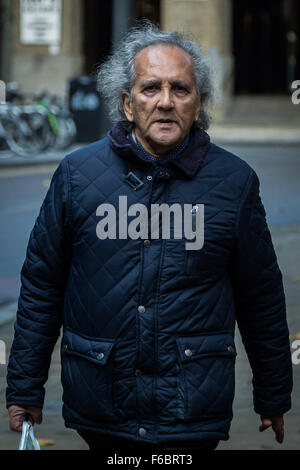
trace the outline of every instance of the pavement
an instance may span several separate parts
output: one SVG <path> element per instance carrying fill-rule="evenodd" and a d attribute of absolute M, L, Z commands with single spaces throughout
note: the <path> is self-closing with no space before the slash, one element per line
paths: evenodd
<path fill-rule="evenodd" d="M 213 139 L 218 143 L 222 144 L 277 145 L 297 145 L 300 141 L 300 105 L 293 104 L 290 96 L 265 96 L 262 98 L 258 96 L 241 96 L 232 100 L 224 117 L 210 128 L 209 133 Z"/>
<path fill-rule="evenodd" d="M 271 98 L 258 101 L 254 98 L 240 99 L 233 106 L 225 122 L 213 125 L 209 132 L 214 142 L 220 145 L 224 144 L 237 145 L 260 145 L 264 144 L 273 146 L 282 145 L 298 146 L 300 142 L 300 106 L 291 105 L 286 97 L 275 100 Z M 253 410 L 252 397 L 252 373 L 237 329 L 236 336 L 236 344 L 238 353 L 236 363 L 236 390 L 234 404 L 234 414 L 230 434 L 230 440 L 219 444 L 218 450 L 300 450 L 300 364 L 293 365 L 294 379 L 294 386 L 292 398 L 292 410 L 285 415 L 285 442 L 281 445 L 276 443 L 273 432 L 269 429 L 262 433 L 258 431 L 260 420 Z M 269 226 L 282 273 L 286 296 L 288 322 L 290 331 L 291 347 L 295 345 L 294 341 L 300 338 L 300 249 L 300 224 L 280 225 Z M 61 415 L 61 404 L 62 390 L 60 380 L 59 339 L 53 353 L 49 377 L 46 387 L 46 397 L 44 411 L 44 419 L 42 425 L 36 427 L 37 436 L 45 446 L 41 449 L 52 450 L 86 450 L 88 447 L 75 431 L 65 428 Z M 65 153 L 49 152 L 41 157 L 23 158 L 14 156 L 8 152 L 0 152 L 0 171 L 9 171 L 9 168 L 58 163 L 64 155 L 85 144 L 77 144 Z M 0 428 L 0 450 L 17 450 L 20 435 L 9 431 L 4 398 L 6 383 L 6 364 L 1 364 L 0 369 Z M 0 365 L 1 363 L 1 345 L 5 344 L 6 348 L 5 354 L 7 362 L 13 336 L 13 324 L 17 307 L 16 301 L 0 306 Z"/>
<path fill-rule="evenodd" d="M 53 164 L 58 163 L 68 154 L 87 144 L 85 143 L 78 143 L 74 144 L 64 151 L 55 151 L 51 149 L 47 151 L 40 155 L 36 155 L 23 157 L 15 154 L 9 150 L 0 150 L 0 171 L 9 168 L 14 168 L 18 167 L 22 168 L 25 166 L 31 166 L 36 165 L 36 166 Z"/>
<path fill-rule="evenodd" d="M 212 141 L 219 145 L 229 144 L 242 145 L 288 145 L 288 146 L 300 144 L 300 127 L 281 127 L 273 126 L 269 127 L 257 126 L 239 126 L 227 124 L 225 125 L 215 125 L 208 131 Z"/>

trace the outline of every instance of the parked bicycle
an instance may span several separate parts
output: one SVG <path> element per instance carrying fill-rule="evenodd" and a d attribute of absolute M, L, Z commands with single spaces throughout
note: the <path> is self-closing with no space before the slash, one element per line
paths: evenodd
<path fill-rule="evenodd" d="M 70 112 L 63 99 L 59 97 L 49 95 L 47 91 L 43 91 L 37 98 L 36 104 L 47 111 L 48 129 L 51 135 L 49 138 L 53 147 L 59 150 L 62 150 L 70 146 L 70 144 L 74 141 L 77 131 L 76 126 Z"/>
<path fill-rule="evenodd" d="M 48 137 L 48 132 L 44 124 L 47 115 L 45 111 L 34 106 L 22 106 L 7 104 L 0 104 L 0 135 L 6 142 L 10 150 L 21 156 L 28 156 L 36 154 L 45 148 Z"/>
<path fill-rule="evenodd" d="M 77 130 L 75 124 L 69 111 L 62 98 L 50 95 L 46 90 L 38 96 L 34 95 L 31 97 L 23 95 L 16 83 L 7 85 L 7 103 L 0 106 L 1 110 L 0 115 L 0 136 L 6 140 L 8 146 L 12 151 L 21 156 L 26 156 L 35 155 L 51 148 L 62 150 L 70 146 L 75 139 Z"/>

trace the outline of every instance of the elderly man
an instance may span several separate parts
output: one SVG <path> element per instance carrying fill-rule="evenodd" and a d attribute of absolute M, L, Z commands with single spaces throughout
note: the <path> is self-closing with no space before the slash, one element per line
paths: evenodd
<path fill-rule="evenodd" d="M 237 322 L 253 373 L 254 410 L 261 416 L 260 432 L 272 426 L 278 442 L 282 443 L 284 430 L 283 415 L 291 408 L 292 369 L 282 276 L 278 265 L 259 192 L 259 180 L 252 168 L 238 157 L 213 144 L 205 131 L 209 126 L 207 108 L 212 92 L 210 71 L 202 52 L 195 43 L 177 33 L 161 31 L 149 23 L 130 32 L 120 46 L 99 70 L 99 86 L 109 106 L 112 119 L 117 122 L 105 138 L 75 152 L 63 159 L 56 171 L 29 240 L 27 256 L 21 272 L 22 284 L 8 371 L 7 403 L 11 429 L 19 431 L 26 414 L 33 422 L 40 423 L 51 354 L 63 326 L 61 346 L 63 397 L 63 414 L 66 426 L 77 430 L 93 449 L 125 446 L 128 451 L 159 447 L 168 450 L 215 449 L 219 442 L 229 438 L 235 380 L 234 371 L 236 352 L 234 333 Z M 187 242 L 198 234 L 204 235 L 196 247 Z"/>

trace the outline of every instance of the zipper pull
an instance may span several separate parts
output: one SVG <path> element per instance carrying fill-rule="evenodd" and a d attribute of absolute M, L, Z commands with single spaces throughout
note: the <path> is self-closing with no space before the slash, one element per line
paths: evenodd
<path fill-rule="evenodd" d="M 198 205 L 197 204 L 193 204 L 192 207 L 191 211 L 192 215 L 192 231 L 195 232 L 196 232 L 196 219 L 197 213 L 199 209 Z"/>

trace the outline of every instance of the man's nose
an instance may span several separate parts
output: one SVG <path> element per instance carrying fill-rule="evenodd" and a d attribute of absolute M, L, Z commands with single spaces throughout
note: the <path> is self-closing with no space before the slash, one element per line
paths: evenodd
<path fill-rule="evenodd" d="M 161 91 L 159 98 L 158 107 L 162 109 L 169 109 L 173 108 L 174 104 L 173 102 L 171 90 L 167 88 L 163 88 Z"/>

